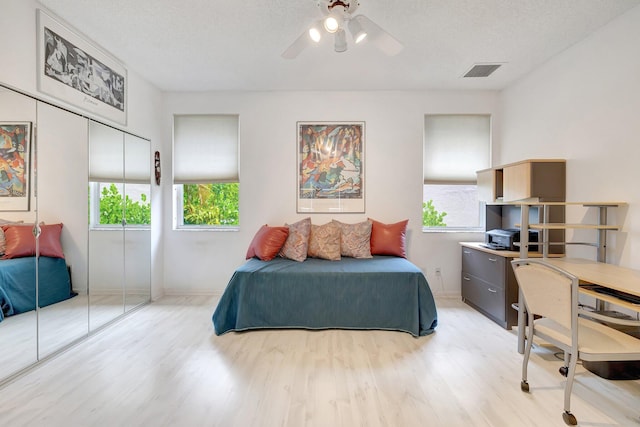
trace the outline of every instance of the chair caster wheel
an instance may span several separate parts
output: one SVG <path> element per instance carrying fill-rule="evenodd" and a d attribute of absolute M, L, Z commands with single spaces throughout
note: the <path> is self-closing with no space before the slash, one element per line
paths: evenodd
<path fill-rule="evenodd" d="M 568 373 L 568 367 L 564 366 L 560 368 L 559 367 L 559 372 L 562 376 L 567 377 Z"/>
<path fill-rule="evenodd" d="M 565 411 L 562 416 L 564 421 L 567 425 L 577 425 L 577 420 L 575 416 L 572 413 Z"/>
<path fill-rule="evenodd" d="M 521 390 L 524 392 L 529 392 L 529 386 L 528 382 L 524 381 L 521 381 Z"/>

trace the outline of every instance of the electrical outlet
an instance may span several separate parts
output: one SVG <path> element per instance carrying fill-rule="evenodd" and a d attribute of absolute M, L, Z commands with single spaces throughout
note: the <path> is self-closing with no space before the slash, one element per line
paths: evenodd
<path fill-rule="evenodd" d="M 435 269 L 435 273 L 436 275 L 440 275 L 441 273 L 441 269 L 440 267 L 436 267 Z"/>

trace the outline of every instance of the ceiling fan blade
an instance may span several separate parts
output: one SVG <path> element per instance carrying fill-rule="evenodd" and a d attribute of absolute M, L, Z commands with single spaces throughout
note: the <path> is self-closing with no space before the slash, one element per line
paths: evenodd
<path fill-rule="evenodd" d="M 311 44 L 311 41 L 308 35 L 307 29 L 280 55 L 286 59 L 295 59 L 305 48 Z"/>
<path fill-rule="evenodd" d="M 351 19 L 358 22 L 364 28 L 367 33 L 367 39 L 379 49 L 389 56 L 397 55 L 403 48 L 403 44 L 364 15 L 357 15 Z"/>

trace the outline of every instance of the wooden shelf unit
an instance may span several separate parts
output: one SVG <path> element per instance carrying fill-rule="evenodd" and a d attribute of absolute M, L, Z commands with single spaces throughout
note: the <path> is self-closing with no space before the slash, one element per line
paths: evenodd
<path fill-rule="evenodd" d="M 485 230 L 516 228 L 516 223 L 521 222 L 523 208 L 520 203 L 522 199 L 556 203 L 565 201 L 566 181 L 566 161 L 562 159 L 529 159 L 476 172 L 479 200 L 485 202 Z M 517 323 L 517 312 L 510 307 L 518 300 L 518 288 L 510 261 L 521 256 L 519 251 L 498 251 L 482 247 L 479 243 L 462 243 L 462 254 L 461 289 L 463 301 L 481 312 L 504 328 L 510 328 Z M 565 206 L 559 204 L 550 208 L 535 207 L 526 209 L 527 223 L 543 223 L 551 221 L 562 224 L 565 220 Z M 564 241 L 565 233 L 563 229 L 540 231 L 552 242 L 559 243 Z M 542 257 L 544 253 L 528 251 L 528 233 L 519 233 L 526 236 L 524 250 L 532 257 Z M 564 246 L 554 244 L 549 251 L 563 257 Z"/>
<path fill-rule="evenodd" d="M 619 231 L 622 226 L 615 224 L 608 224 L 608 209 L 625 206 L 628 205 L 624 202 L 521 202 L 521 220 L 517 227 L 522 228 L 541 230 L 543 234 L 542 243 L 543 249 L 543 253 L 548 255 L 550 250 L 549 246 L 558 243 L 549 241 L 548 233 L 552 230 L 585 229 L 598 231 L 596 243 L 572 242 L 562 242 L 566 244 L 590 245 L 596 247 L 598 252 L 597 257 L 597 261 L 602 262 L 606 262 L 606 235 L 607 231 Z M 551 208 L 558 206 L 581 206 L 585 208 L 598 208 L 598 218 L 597 223 L 593 224 L 556 222 L 550 219 L 548 212 Z M 544 220 L 540 222 L 532 223 L 528 214 L 524 214 L 532 207 L 537 207 L 543 209 L 543 216 Z M 527 254 L 521 249 L 520 258 L 526 258 Z"/>
<path fill-rule="evenodd" d="M 531 200 L 551 202 L 563 202 L 566 197 L 566 159 L 529 159 L 478 171 L 477 178 L 479 200 L 489 203 L 504 202 L 504 203 L 517 202 L 523 200 Z"/>

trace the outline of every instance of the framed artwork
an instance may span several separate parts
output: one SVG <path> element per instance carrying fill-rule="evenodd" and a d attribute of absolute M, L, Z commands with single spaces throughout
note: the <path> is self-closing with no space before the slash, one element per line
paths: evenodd
<path fill-rule="evenodd" d="M 297 213 L 365 213 L 365 176 L 364 172 L 365 156 L 365 122 L 297 122 Z"/>
<path fill-rule="evenodd" d="M 32 122 L 0 122 L 0 211 L 29 211 L 30 169 L 30 154 Z"/>
<path fill-rule="evenodd" d="M 127 72 L 123 65 L 38 8 L 37 15 L 38 90 L 87 111 L 125 125 L 127 120 Z"/>

